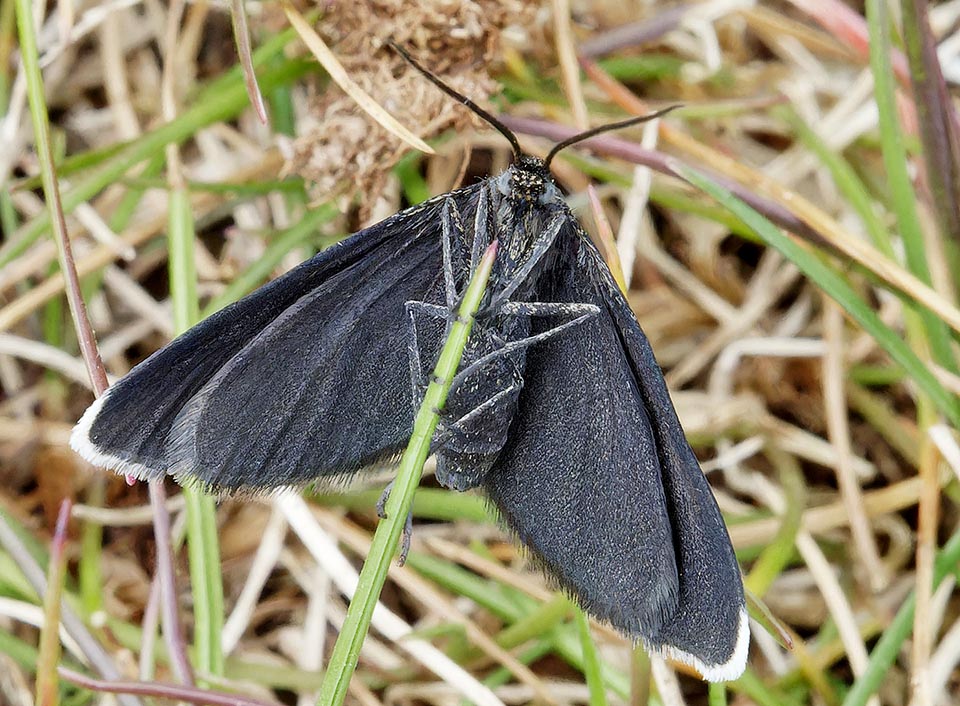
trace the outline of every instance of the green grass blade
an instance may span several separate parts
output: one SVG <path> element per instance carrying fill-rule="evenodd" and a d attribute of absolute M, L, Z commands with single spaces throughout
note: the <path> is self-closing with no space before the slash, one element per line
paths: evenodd
<path fill-rule="evenodd" d="M 283 257 L 294 248 L 316 232 L 320 225 L 330 221 L 340 213 L 334 204 L 325 204 L 317 208 L 308 210 L 300 221 L 279 233 L 271 241 L 261 256 L 229 283 L 223 291 L 209 302 L 203 313 L 204 317 L 208 316 L 240 298 L 264 282 Z"/>
<path fill-rule="evenodd" d="M 182 112 L 178 118 L 161 126 L 140 138 L 88 175 L 76 178 L 73 185 L 62 194 L 62 205 L 66 214 L 124 176 L 131 167 L 153 157 L 167 145 L 188 139 L 205 126 L 233 118 L 248 106 L 248 100 L 241 73 L 237 69 L 217 81 L 199 96 L 192 107 Z M 0 268 L 21 254 L 50 227 L 49 213 L 43 212 L 21 227 L 0 249 Z M 317 68 L 312 64 L 298 60 L 288 60 L 277 66 L 270 66 L 259 75 L 261 85 L 265 90 L 289 82 Z M 255 59 L 258 64 L 281 51 L 292 36 L 289 31 L 280 35 L 255 53 Z"/>
<path fill-rule="evenodd" d="M 606 706 L 607 702 L 603 680 L 600 668 L 600 662 L 596 647 L 590 634 L 588 618 L 581 609 L 577 608 L 574 612 L 575 622 L 577 626 L 583 657 L 583 672 L 588 686 L 590 706 Z"/>
<path fill-rule="evenodd" d="M 925 240 L 917 209 L 917 200 L 908 171 L 908 158 L 896 103 L 896 90 L 891 63 L 891 45 L 886 0 L 867 0 L 866 10 L 870 39 L 870 63 L 874 81 L 874 94 L 878 109 L 883 163 L 890 190 L 892 209 L 896 217 L 909 270 L 928 286 L 932 281 L 926 251 Z M 930 310 L 920 307 L 918 311 L 935 360 L 946 369 L 956 373 L 958 370 L 952 347 L 950 334 L 945 324 Z"/>
<path fill-rule="evenodd" d="M 903 643 L 911 634 L 916 603 L 915 595 L 912 591 L 890 624 L 884 631 L 871 653 L 869 663 L 866 670 L 856 681 L 843 702 L 843 706 L 864 706 L 872 694 L 876 693 L 894 662 L 898 657 Z M 960 560 L 960 531 L 957 531 L 947 542 L 938 554 L 934 570 L 934 591 L 948 574 L 955 572 Z"/>
<path fill-rule="evenodd" d="M 836 301 L 864 330 L 868 332 L 896 363 L 900 365 L 915 382 L 934 402 L 940 411 L 955 425 L 960 425 L 960 404 L 955 396 L 945 389 L 916 353 L 907 346 L 900 334 L 890 329 L 842 277 L 824 263 L 812 252 L 783 233 L 767 219 L 710 179 L 686 165 L 675 163 L 676 172 L 724 205 L 752 228 L 770 246 L 776 249 L 792 262 L 813 282 Z"/>
<path fill-rule="evenodd" d="M 778 111 L 796 132 L 804 145 L 828 168 L 835 183 L 849 205 L 857 212 L 872 243 L 885 255 L 892 260 L 896 259 L 887 230 L 876 211 L 869 191 L 852 166 L 839 154 L 823 141 L 819 135 L 793 110 Z"/>
<path fill-rule="evenodd" d="M 318 703 L 322 706 L 340 706 L 344 701 L 350 680 L 357 665 L 361 646 L 367 634 L 374 609 L 383 586 L 409 512 L 414 492 L 420 480 L 424 463 L 429 455 L 430 443 L 439 418 L 435 410 L 442 409 L 461 358 L 495 258 L 496 241 L 484 256 L 466 291 L 456 320 L 443 347 L 422 404 L 416 416 L 410 441 L 403 455 L 385 508 L 387 517 L 379 523 L 359 578 L 357 589 L 351 602 L 341 631 L 332 651 L 322 685 Z"/>
<path fill-rule="evenodd" d="M 778 576 L 780 576 L 794 555 L 796 537 L 802 526 L 803 512 L 807 505 L 807 490 L 801 468 L 794 457 L 778 452 L 770 453 L 771 460 L 779 470 L 779 479 L 785 494 L 785 508 L 781 518 L 781 524 L 773 540 L 763 550 L 755 561 L 744 581 L 745 588 L 760 598 L 764 596 Z"/>
<path fill-rule="evenodd" d="M 221 636 L 224 620 L 223 593 L 220 569 L 220 557 L 215 516 L 215 502 L 213 498 L 195 489 L 185 488 L 187 519 L 188 555 L 194 606 L 194 641 L 196 666 L 206 673 L 223 675 L 223 656 L 221 646 Z M 189 194 L 184 188 L 173 188 L 170 195 L 170 211 L 168 239 L 171 296 L 173 303 L 175 330 L 182 333 L 199 320 L 195 261 L 194 257 L 195 237 Z"/>

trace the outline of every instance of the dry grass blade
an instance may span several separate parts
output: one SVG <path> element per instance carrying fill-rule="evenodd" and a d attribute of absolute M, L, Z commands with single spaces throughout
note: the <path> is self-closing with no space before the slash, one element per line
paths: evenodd
<path fill-rule="evenodd" d="M 602 203 L 593 185 L 589 185 L 587 192 L 592 213 L 604 257 L 621 291 L 626 293 L 628 288 L 621 265 L 619 255 L 609 221 L 604 212 Z"/>
<path fill-rule="evenodd" d="M 829 434 L 838 454 L 837 472 L 842 499 L 847 510 L 858 557 L 863 563 L 863 571 L 873 591 L 877 592 L 885 588 L 889 580 L 886 569 L 882 564 L 872 530 L 868 522 L 863 504 L 862 491 L 853 471 L 851 461 L 851 443 L 846 412 L 847 405 L 843 396 L 845 371 L 844 353 L 846 349 L 842 312 L 836 304 L 828 301 L 825 305 L 824 324 L 827 349 L 824 361 L 823 386 Z"/>
<path fill-rule="evenodd" d="M 339 61 L 323 40 L 310 26 L 302 15 L 288 3 L 284 3 L 283 8 L 287 18 L 302 40 L 335 82 L 355 101 L 357 105 L 386 130 L 414 148 L 428 154 L 435 154 L 433 148 L 401 124 L 351 79 Z"/>
<path fill-rule="evenodd" d="M 245 5 L 242 0 L 231 0 L 231 15 L 234 31 L 234 38 L 237 45 L 237 49 L 245 77 L 245 84 L 252 103 L 261 122 L 266 126 L 268 118 L 261 90 L 257 82 L 251 51 L 250 36 Z"/>
<path fill-rule="evenodd" d="M 557 52 L 563 77 L 563 83 L 569 104 L 573 112 L 575 125 L 582 131 L 590 127 L 588 112 L 585 104 L 571 25 L 570 8 L 570 0 L 554 0 L 553 5 Z"/>

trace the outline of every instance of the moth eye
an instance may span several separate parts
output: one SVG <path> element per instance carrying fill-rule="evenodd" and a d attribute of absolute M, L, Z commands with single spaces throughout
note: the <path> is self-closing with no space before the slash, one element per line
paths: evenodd
<path fill-rule="evenodd" d="M 544 182 L 542 192 L 538 201 L 539 204 L 544 205 L 556 201 L 558 197 L 558 190 L 554 185 L 548 182 Z"/>

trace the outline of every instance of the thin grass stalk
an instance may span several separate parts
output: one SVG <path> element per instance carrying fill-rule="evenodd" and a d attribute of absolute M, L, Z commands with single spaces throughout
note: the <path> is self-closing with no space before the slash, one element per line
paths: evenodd
<path fill-rule="evenodd" d="M 473 324 L 473 317 L 479 307 L 495 258 L 497 241 L 493 242 L 483 257 L 466 290 L 456 320 L 452 326 L 439 358 L 419 411 L 416 416 L 410 441 L 403 455 L 385 508 L 387 517 L 379 523 L 372 542 L 370 552 L 363 566 L 356 591 L 329 660 L 320 692 L 318 706 L 340 706 L 345 699 L 350 681 L 359 659 L 360 648 L 368 632 L 371 618 L 410 511 L 411 503 L 430 449 L 430 443 L 439 420 L 438 410 L 443 407 Z"/>
<path fill-rule="evenodd" d="M 866 11 L 871 38 L 870 47 L 870 59 L 874 82 L 874 92 L 878 110 L 883 161 L 890 192 L 892 210 L 895 215 L 909 270 L 925 285 L 930 285 L 932 281 L 923 231 L 917 207 L 917 196 L 913 188 L 908 170 L 908 158 L 896 103 L 896 89 L 890 57 L 891 42 L 886 0 L 867 0 Z M 948 328 L 934 313 L 925 307 L 918 307 L 917 311 L 923 323 L 924 332 L 934 360 L 950 372 L 956 373 L 958 369 Z"/>
<path fill-rule="evenodd" d="M 61 503 L 51 548 L 47 578 L 47 590 L 43 598 L 44 623 L 40 633 L 37 667 L 35 705 L 40 706 L 59 706 L 59 680 L 56 667 L 61 657 L 61 648 L 59 635 L 62 591 L 66 572 L 67 557 L 66 553 L 67 529 L 72 503 L 68 498 Z"/>

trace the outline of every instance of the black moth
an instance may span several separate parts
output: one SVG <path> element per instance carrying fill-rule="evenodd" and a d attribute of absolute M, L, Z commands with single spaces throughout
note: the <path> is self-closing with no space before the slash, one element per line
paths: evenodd
<path fill-rule="evenodd" d="M 218 490 L 264 490 L 343 478 L 402 450 L 444 336 L 467 281 L 487 246 L 496 238 L 500 245 L 489 284 L 433 442 L 439 483 L 454 489 L 481 488 L 543 567 L 591 613 L 657 652 L 692 666 L 711 682 L 738 678 L 745 666 L 749 636 L 739 568 L 716 502 L 682 430 L 649 343 L 601 257 L 566 204 L 548 169 L 557 150 L 614 125 L 585 133 L 556 146 L 545 160 L 523 154 L 514 135 L 491 116 L 406 57 L 434 83 L 481 115 L 511 141 L 517 160 L 504 173 L 411 207 L 339 243 L 192 328 L 132 370 L 88 409 L 72 433 L 71 446 L 87 461 L 144 479 L 171 476 Z"/>

